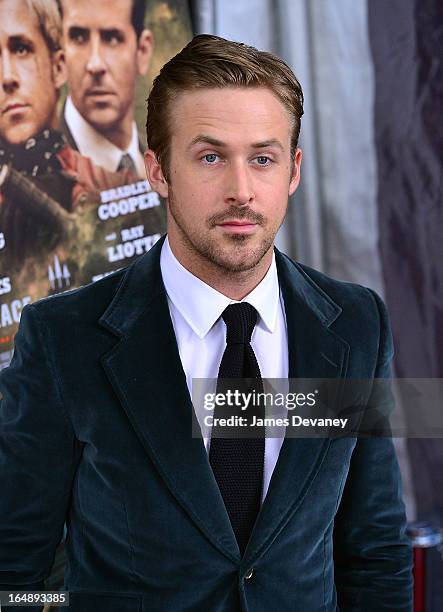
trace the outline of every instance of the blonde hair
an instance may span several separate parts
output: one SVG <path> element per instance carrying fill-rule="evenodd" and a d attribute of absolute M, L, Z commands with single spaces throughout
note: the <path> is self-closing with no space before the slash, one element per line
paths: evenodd
<path fill-rule="evenodd" d="M 37 18 L 40 31 L 51 54 L 62 48 L 62 28 L 61 15 L 57 0 L 26 0 L 29 11 L 34 13 Z"/>
<path fill-rule="evenodd" d="M 273 92 L 287 109 L 292 120 L 291 154 L 293 158 L 298 142 L 301 119 L 303 112 L 303 92 L 299 82 L 292 71 L 282 59 L 271 53 L 258 50 L 251 46 L 210 35 L 199 35 L 163 66 L 159 74 L 154 80 L 147 102 L 147 121 L 146 126 L 148 146 L 154 151 L 166 177 L 169 171 L 170 145 L 171 138 L 170 127 L 170 104 L 180 93 L 196 89 L 233 87 L 265 87 Z"/>

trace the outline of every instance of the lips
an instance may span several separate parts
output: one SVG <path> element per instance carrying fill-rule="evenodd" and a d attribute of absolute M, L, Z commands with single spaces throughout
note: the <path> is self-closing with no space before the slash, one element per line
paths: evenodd
<path fill-rule="evenodd" d="M 218 224 L 220 228 L 229 232 L 238 234 L 242 233 L 248 233 L 252 231 L 256 228 L 257 224 L 251 221 L 244 220 L 238 221 L 240 220 L 229 220 Z"/>
<path fill-rule="evenodd" d="M 208 218 L 208 226 L 213 228 L 218 227 L 222 229 L 233 231 L 249 231 L 254 229 L 258 226 L 265 226 L 266 218 L 261 214 L 248 207 L 241 209 L 235 206 L 230 206 L 231 209 L 214 215 Z"/>
<path fill-rule="evenodd" d="M 234 220 L 236 219 L 232 220 L 229 220 L 219 223 L 220 226 L 224 226 L 243 227 L 248 227 L 256 225 L 256 223 L 252 221 L 244 219 L 240 220 Z"/>
<path fill-rule="evenodd" d="M 26 108 L 30 105 L 24 103 L 14 102 L 9 104 L 1 110 L 2 114 L 3 115 L 9 112 L 22 110 Z"/>
<path fill-rule="evenodd" d="M 257 224 L 249 223 L 242 223 L 230 222 L 227 222 L 220 224 L 220 226 L 225 227 L 241 228 L 244 227 L 252 227 Z"/>
<path fill-rule="evenodd" d="M 98 89 L 94 88 L 96 89 L 91 89 L 86 91 L 86 96 L 96 97 L 98 96 L 102 96 L 113 95 L 114 92 L 108 90 Z"/>

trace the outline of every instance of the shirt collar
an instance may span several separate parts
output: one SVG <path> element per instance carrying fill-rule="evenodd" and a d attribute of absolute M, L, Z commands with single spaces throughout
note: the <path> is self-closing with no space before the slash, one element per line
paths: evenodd
<path fill-rule="evenodd" d="M 121 158 L 124 153 L 128 153 L 134 161 L 137 171 L 140 176 L 144 176 L 145 172 L 143 163 L 143 159 L 139 149 L 139 142 L 137 128 L 133 121 L 131 141 L 129 147 L 125 150 L 120 149 L 96 130 L 84 119 L 75 106 L 70 96 L 68 96 L 66 101 L 65 110 L 65 120 L 75 140 L 80 153 L 86 157 L 90 157 L 95 164 L 101 166 L 107 170 L 113 172 L 117 171 Z"/>
<path fill-rule="evenodd" d="M 166 236 L 161 253 L 160 264 L 164 284 L 169 298 L 195 333 L 202 338 L 208 333 L 228 305 L 237 302 L 225 296 L 199 279 L 182 266 L 173 254 Z M 279 299 L 279 286 L 274 253 L 271 265 L 262 281 L 242 300 L 251 304 L 257 311 L 261 320 L 268 331 L 272 333 L 275 329 Z"/>

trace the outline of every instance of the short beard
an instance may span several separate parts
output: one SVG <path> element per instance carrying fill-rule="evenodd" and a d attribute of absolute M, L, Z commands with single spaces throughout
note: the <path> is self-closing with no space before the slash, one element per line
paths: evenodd
<path fill-rule="evenodd" d="M 275 235 L 271 235 L 263 240 L 248 257 L 246 261 L 238 261 L 234 262 L 227 260 L 224 256 L 223 249 L 217 248 L 217 245 L 201 236 L 199 240 L 195 241 L 191 239 L 175 209 L 173 191 L 169 182 L 168 189 L 169 212 L 173 219 L 180 233 L 189 253 L 196 252 L 201 257 L 226 275 L 230 276 L 243 272 L 249 271 L 257 266 L 272 246 L 274 241 Z M 248 208 L 240 209 L 236 207 L 231 207 L 226 213 L 215 215 L 208 219 L 208 226 L 209 230 L 225 220 L 234 218 L 241 220 L 247 219 L 262 226 L 265 222 L 265 218 L 261 214 L 255 213 Z M 229 236 L 233 250 L 240 248 L 249 238 L 247 235 L 239 234 Z"/>
<path fill-rule="evenodd" d="M 248 256 L 247 260 L 239 260 L 235 262 L 227 260 L 223 257 L 223 253 L 221 249 L 217 249 L 216 245 L 210 242 L 202 242 L 199 244 L 192 243 L 186 235 L 187 242 L 204 258 L 211 263 L 221 271 L 228 276 L 251 270 L 257 266 L 273 244 L 273 237 L 263 242 Z M 247 241 L 249 237 L 242 235 L 233 235 L 228 238 L 232 243 L 232 247 L 233 251 Z M 183 233 L 182 228 L 179 230 Z"/>

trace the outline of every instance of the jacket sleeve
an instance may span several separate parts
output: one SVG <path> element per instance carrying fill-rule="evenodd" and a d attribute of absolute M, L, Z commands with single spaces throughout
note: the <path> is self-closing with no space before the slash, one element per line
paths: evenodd
<path fill-rule="evenodd" d="M 334 551 L 335 579 L 339 608 L 341 612 L 385 611 L 410 612 L 412 608 L 412 559 L 411 546 L 405 532 L 406 522 L 402 495 L 401 478 L 392 439 L 388 437 L 358 439 L 353 454 L 346 484 L 334 525 Z M 378 357 L 374 378 L 389 378 L 393 351 L 391 333 L 386 308 L 380 298 L 371 291 L 379 313 L 380 333 Z"/>
<path fill-rule="evenodd" d="M 61 539 L 79 450 L 79 446 L 68 418 L 65 413 L 56 370 L 54 355 L 50 348 L 50 330 L 45 327 L 40 317 L 38 307 L 31 305 L 24 308 L 19 329 L 16 335 L 14 355 L 10 365 L 0 373 L 0 591 L 20 590 L 27 591 L 44 589 L 44 580 L 49 575 L 53 562 L 56 548 Z M 15 607 L 10 610 L 18 611 L 22 608 Z M 27 607 L 26 611 L 39 609 Z"/>

